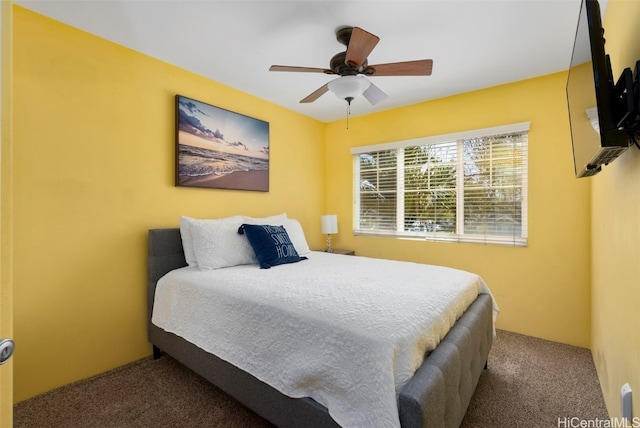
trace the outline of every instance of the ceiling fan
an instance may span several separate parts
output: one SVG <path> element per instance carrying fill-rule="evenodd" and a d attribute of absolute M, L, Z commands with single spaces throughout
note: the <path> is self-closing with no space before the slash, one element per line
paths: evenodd
<path fill-rule="evenodd" d="M 340 27 L 336 32 L 336 37 L 338 41 L 347 47 L 346 51 L 334 55 L 330 62 L 329 68 L 302 67 L 294 66 L 272 65 L 269 71 L 322 73 L 340 76 L 319 88 L 300 101 L 300 103 L 309 103 L 316 100 L 325 93 L 330 90 L 340 98 L 346 100 L 348 104 L 359 95 L 363 95 L 370 103 L 374 105 L 388 97 L 384 92 L 363 76 L 430 76 L 432 71 L 433 61 L 429 59 L 373 65 L 368 65 L 367 58 L 379 41 L 378 37 L 358 27 Z"/>

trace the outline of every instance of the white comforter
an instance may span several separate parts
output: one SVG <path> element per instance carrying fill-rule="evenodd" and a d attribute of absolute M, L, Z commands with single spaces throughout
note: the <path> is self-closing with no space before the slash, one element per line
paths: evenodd
<path fill-rule="evenodd" d="M 160 328 L 178 335 L 240 368 L 292 398 L 311 397 L 328 408 L 332 417 L 343 427 L 400 427 L 396 394 L 422 363 L 425 352 L 433 349 L 479 293 L 490 293 L 483 280 L 475 274 L 448 268 L 404 262 L 312 252 L 305 261 L 264 270 L 253 264 L 209 271 L 188 267 L 172 271 L 160 280 L 157 285 L 152 322 Z"/>

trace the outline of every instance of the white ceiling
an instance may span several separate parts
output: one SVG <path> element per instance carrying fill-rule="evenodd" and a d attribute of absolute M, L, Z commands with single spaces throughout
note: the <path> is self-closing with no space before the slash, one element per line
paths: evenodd
<path fill-rule="evenodd" d="M 370 64 L 430 58 L 434 60 L 433 75 L 426 77 L 371 77 L 372 81 L 390 97 L 373 107 L 362 97 L 352 102 L 351 114 L 355 116 L 538 76 L 568 69 L 581 0 L 503 0 L 321 1 L 105 0 L 14 0 L 16 4 L 91 33 L 308 116 L 326 122 L 345 118 L 347 104 L 329 92 L 310 104 L 299 104 L 300 100 L 336 76 L 322 74 L 269 72 L 271 64 L 328 68 L 330 58 L 345 48 L 335 40 L 335 28 L 347 25 L 360 27 L 380 37 L 380 41 L 368 58 Z"/>

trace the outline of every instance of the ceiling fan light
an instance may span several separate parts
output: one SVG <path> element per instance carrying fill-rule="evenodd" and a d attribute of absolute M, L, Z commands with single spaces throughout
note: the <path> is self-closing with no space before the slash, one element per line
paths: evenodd
<path fill-rule="evenodd" d="M 338 98 L 349 101 L 362 95 L 365 90 L 370 86 L 370 82 L 365 78 L 361 76 L 347 75 L 348 76 L 343 76 L 333 80 L 328 83 L 328 89 L 332 91 Z"/>

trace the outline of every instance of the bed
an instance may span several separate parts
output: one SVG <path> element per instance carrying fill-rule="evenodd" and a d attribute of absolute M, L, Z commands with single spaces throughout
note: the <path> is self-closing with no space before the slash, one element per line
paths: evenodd
<path fill-rule="evenodd" d="M 244 370 L 222 358 L 177 334 L 160 327 L 152 322 L 158 282 L 162 280 L 168 283 L 169 277 L 185 273 L 192 276 L 200 276 L 187 264 L 180 228 L 150 230 L 148 237 L 148 336 L 153 348 L 154 358 L 158 358 L 165 352 L 206 379 L 278 427 L 333 427 L 340 426 L 329 413 L 329 409 L 315 400 L 305 396 L 294 398 L 281 392 L 282 388 L 270 386 L 273 382 L 265 382 L 263 376 Z M 486 365 L 494 334 L 494 317 L 497 308 L 489 292 L 475 295 L 471 303 L 435 347 L 426 357 L 408 380 L 396 391 L 397 418 L 401 427 L 458 427 L 463 418 L 480 376 Z M 339 257 L 340 265 L 353 256 L 318 254 L 311 253 L 308 261 L 301 263 L 308 269 L 318 260 L 328 257 Z M 285 272 L 286 265 L 272 270 Z M 391 422 L 380 426 L 398 426 Z"/>

